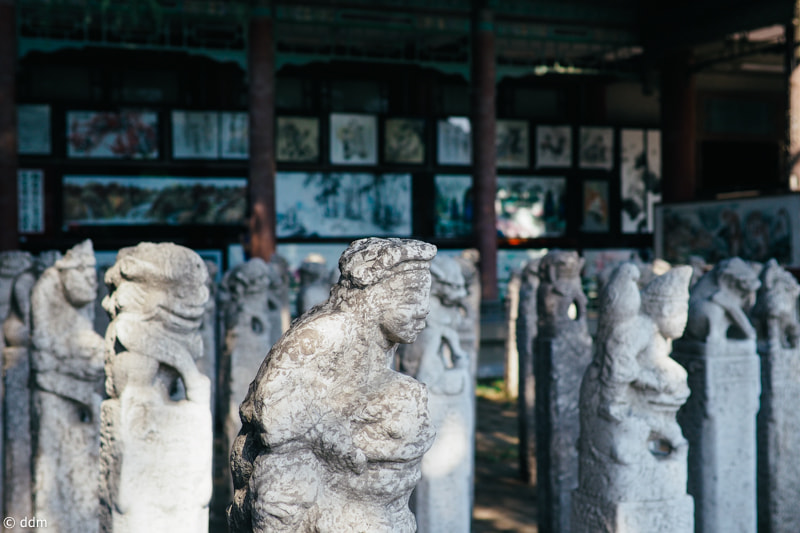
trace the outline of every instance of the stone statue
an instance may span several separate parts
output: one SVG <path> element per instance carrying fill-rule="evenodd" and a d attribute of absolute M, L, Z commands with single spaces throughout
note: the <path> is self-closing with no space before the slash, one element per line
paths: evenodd
<path fill-rule="evenodd" d="M 566 533 L 570 531 L 571 496 L 578 483 L 578 456 L 576 446 L 579 434 L 579 417 L 578 408 L 580 384 L 585 370 L 592 358 L 592 343 L 586 320 L 587 299 L 583 291 L 580 275 L 584 260 L 574 251 L 552 251 L 542 258 L 539 265 L 539 283 L 537 299 L 538 333 L 535 342 L 534 370 L 536 398 L 535 419 L 538 500 L 539 504 L 539 526 L 541 533 Z"/>
<path fill-rule="evenodd" d="M 470 354 L 462 348 L 458 333 L 461 322 L 468 319 L 465 311 L 467 295 L 464 277 L 459 264 L 455 259 L 437 255 L 429 265 L 432 277 L 430 307 L 425 327 L 413 344 L 399 347 L 401 370 L 415 377 L 428 387 L 431 417 L 437 433 L 436 441 L 423 458 L 421 466 L 422 476 L 415 490 L 412 503 L 420 533 L 433 533 L 443 531 L 469 531 L 471 516 L 471 504 L 472 458 L 474 454 L 474 416 L 470 368 Z"/>
<path fill-rule="evenodd" d="M 31 417 L 33 438 L 33 512 L 57 524 L 60 532 L 98 532 L 98 492 L 100 404 L 102 399 L 104 348 L 103 338 L 94 331 L 93 318 L 97 284 L 94 253 L 91 241 L 87 240 L 72 248 L 36 281 L 31 294 L 31 371 L 33 387 Z"/>
<path fill-rule="evenodd" d="M 5 321 L 10 309 L 10 304 L 12 297 L 12 288 L 15 278 L 23 272 L 30 269 L 33 265 L 33 258 L 29 252 L 15 250 L 11 251 L 0 252 L 0 321 Z M 0 348 L 6 346 L 5 342 L 3 339 L 0 343 Z"/>
<path fill-rule="evenodd" d="M 216 300 L 217 294 L 217 278 L 219 271 L 218 265 L 214 261 L 203 260 L 208 272 L 206 285 L 209 295 L 205 305 L 205 310 L 200 330 L 203 344 L 203 355 L 197 361 L 198 369 L 210 380 L 210 404 L 212 420 L 216 420 L 218 373 L 218 362 L 219 340 L 217 308 Z"/>
<path fill-rule="evenodd" d="M 106 273 L 105 281 L 111 291 L 102 304 L 112 318 L 106 333 L 106 391 L 109 397 L 102 405 L 101 460 L 101 529 L 107 533 L 133 533 L 157 528 L 164 531 L 194 533 L 207 531 L 212 482 L 212 432 L 209 379 L 199 371 L 195 361 L 203 355 L 203 343 L 200 328 L 206 311 L 208 270 L 201 257 L 191 250 L 171 243 L 145 243 L 119 250 L 116 263 Z M 178 389 L 185 390 L 185 398 L 175 400 Z"/>
<path fill-rule="evenodd" d="M 408 533 L 415 531 L 415 520 L 408 508 L 409 496 L 420 476 L 420 460 L 435 439 L 427 406 L 426 388 L 415 380 L 388 368 L 398 343 L 412 343 L 424 328 L 429 306 L 430 277 L 429 264 L 436 251 L 435 246 L 413 240 L 368 238 L 353 242 L 338 260 L 342 278 L 332 289 L 330 299 L 294 322 L 290 330 L 272 347 L 259 370 L 240 409 L 243 426 L 230 455 L 235 491 L 228 513 L 232 533 L 310 533 L 315 531 Z"/>
<path fill-rule="evenodd" d="M 757 527 L 756 450 L 756 416 L 760 408 L 761 377 L 760 364 L 756 349 L 756 331 L 747 316 L 760 283 L 754 267 L 735 257 L 719 262 L 694 285 L 691 292 L 688 322 L 684 336 L 673 343 L 673 358 L 687 369 L 691 396 L 678 413 L 678 420 L 689 443 L 688 492 L 695 498 L 695 533 L 720 533 L 732 531 L 755 531 Z"/>
<path fill-rule="evenodd" d="M 534 343 L 538 333 L 537 298 L 539 283 L 539 258 L 527 262 L 521 273 L 518 316 L 516 327 L 517 346 L 519 355 L 519 381 L 520 387 L 518 399 L 520 472 L 524 482 L 531 483 L 536 481 L 535 396 L 534 355 Z"/>
<path fill-rule="evenodd" d="M 593 359 L 583 378 L 580 394 L 579 485 L 573 494 L 572 531 L 578 533 L 645 531 L 649 533 L 691 533 L 693 529 L 693 500 L 686 492 L 686 466 L 688 446 L 676 421 L 676 413 L 689 396 L 685 370 L 670 358 L 670 340 L 681 335 L 686 325 L 691 271 L 690 267 L 677 267 L 653 279 L 639 292 L 639 269 L 633 263 L 623 263 L 615 269 L 599 297 L 599 320 Z"/>
<path fill-rule="evenodd" d="M 800 513 L 797 508 L 798 495 L 800 495 L 800 413 L 796 408 L 796 398 L 800 397 L 800 324 L 798 320 L 798 299 L 800 288 L 795 277 L 771 259 L 765 265 L 760 276 L 761 285 L 751 314 L 758 338 L 758 350 L 761 360 L 761 403 L 757 418 L 758 450 L 758 531 L 765 533 L 787 533 L 800 531 Z"/>
<path fill-rule="evenodd" d="M 328 299 L 331 287 L 334 282 L 332 273 L 329 270 L 323 256 L 319 254 L 309 254 L 299 268 L 300 286 L 297 301 L 297 316 L 300 316 L 316 305 L 324 302 Z"/>

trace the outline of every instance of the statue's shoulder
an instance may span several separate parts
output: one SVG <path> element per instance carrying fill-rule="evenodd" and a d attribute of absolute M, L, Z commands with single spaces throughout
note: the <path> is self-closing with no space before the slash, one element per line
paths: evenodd
<path fill-rule="evenodd" d="M 308 315 L 294 324 L 272 349 L 270 353 L 270 358 L 274 364 L 281 364 L 285 359 L 302 366 L 307 360 L 340 352 L 346 346 L 348 339 L 353 336 L 347 333 L 354 327 L 351 320 L 343 313 L 337 311 L 321 310 L 319 312 Z"/>

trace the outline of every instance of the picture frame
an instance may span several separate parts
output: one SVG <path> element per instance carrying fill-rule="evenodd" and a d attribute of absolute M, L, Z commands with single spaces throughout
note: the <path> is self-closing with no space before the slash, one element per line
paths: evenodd
<path fill-rule="evenodd" d="M 698 256 L 710 264 L 735 256 L 750 261 L 764 262 L 774 257 L 782 265 L 796 268 L 800 266 L 800 212 L 800 194 L 784 195 L 655 205 L 654 242 L 655 256 L 673 264 L 688 264 L 691 256 Z"/>
<path fill-rule="evenodd" d="M 388 118 L 384 120 L 383 153 L 384 162 L 392 164 L 421 164 L 425 162 L 426 151 L 425 134 L 425 120 L 414 118 Z"/>
<path fill-rule="evenodd" d="M 320 154 L 319 119 L 315 117 L 283 116 L 277 118 L 276 125 L 276 160 L 280 162 L 297 163 L 309 163 L 318 162 Z"/>
<path fill-rule="evenodd" d="M 660 130 L 651 130 L 626 128 L 620 131 L 620 167 L 621 227 L 622 233 L 653 233 L 653 206 L 661 200 L 661 161 Z"/>
<path fill-rule="evenodd" d="M 472 236 L 474 203 L 473 198 L 473 177 L 468 175 L 435 175 L 434 179 L 435 189 L 435 233 L 436 237 L 453 238 L 468 238 Z"/>
<path fill-rule="evenodd" d="M 582 206 L 582 222 L 581 231 L 588 233 L 607 233 L 610 229 L 609 196 L 609 182 L 606 180 L 585 180 L 583 183 Z"/>
<path fill-rule="evenodd" d="M 611 170 L 614 164 L 614 129 L 610 127 L 582 126 L 579 130 L 579 168 L 586 169 Z"/>
<path fill-rule="evenodd" d="M 240 225 L 244 221 L 247 205 L 247 179 L 238 177 L 201 177 L 148 176 L 66 175 L 62 177 L 63 225 L 66 230 L 86 226 L 188 225 Z"/>
<path fill-rule="evenodd" d="M 40 169 L 21 169 L 17 170 L 18 190 L 18 232 L 26 234 L 43 234 L 45 229 L 44 206 L 44 171 Z"/>
<path fill-rule="evenodd" d="M 498 176 L 496 193 L 497 219 L 496 223 L 498 236 L 507 239 L 528 239 L 563 236 L 566 232 L 566 177 L 518 176 Z"/>
<path fill-rule="evenodd" d="M 330 163 L 336 165 L 377 165 L 377 116 L 366 114 L 342 113 L 330 113 Z"/>
<path fill-rule="evenodd" d="M 190 111 L 172 110 L 171 115 L 172 137 L 172 158 L 177 159 L 219 159 L 219 149 L 220 145 L 219 136 L 219 113 L 211 111 Z"/>
<path fill-rule="evenodd" d="M 67 139 L 67 157 L 72 158 L 140 159 L 155 159 L 159 157 L 159 121 L 157 112 L 145 110 L 124 110 L 120 111 L 66 111 Z"/>
<path fill-rule="evenodd" d="M 536 168 L 572 168 L 572 128 L 567 125 L 540 125 L 536 127 L 536 143 L 535 156 L 536 160 L 535 164 Z"/>
<path fill-rule="evenodd" d="M 51 113 L 50 106 L 45 104 L 21 104 L 16 107 L 17 119 L 17 154 L 22 155 L 50 155 L 52 150 L 51 139 Z"/>
<path fill-rule="evenodd" d="M 403 174 L 293 172 L 278 172 L 276 176 L 276 203 L 277 237 L 282 238 L 325 237 L 358 237 L 366 235 L 385 236 L 410 236 L 412 231 L 411 210 L 411 174 Z"/>
<path fill-rule="evenodd" d="M 496 122 L 496 166 L 499 168 L 525 168 L 529 167 L 530 161 L 530 152 L 529 125 L 527 120 L 520 120 L 498 119 Z"/>
<path fill-rule="evenodd" d="M 222 159 L 229 159 L 244 160 L 249 158 L 249 114 L 246 112 L 220 112 L 220 155 Z"/>
<path fill-rule="evenodd" d="M 472 162 L 472 150 L 471 127 L 470 119 L 467 117 L 449 117 L 445 119 L 437 121 L 437 163 L 441 165 L 470 165 Z"/>

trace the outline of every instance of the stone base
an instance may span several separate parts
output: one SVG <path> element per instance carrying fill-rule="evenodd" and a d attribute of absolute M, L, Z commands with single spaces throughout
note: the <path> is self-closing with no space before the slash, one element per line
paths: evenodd
<path fill-rule="evenodd" d="M 641 502 L 608 502 L 588 497 L 577 491 L 573 491 L 571 529 L 571 533 L 694 533 L 694 505 L 693 498 L 687 494 L 676 499 Z"/>
<path fill-rule="evenodd" d="M 208 531 L 209 505 L 212 489 L 212 423 L 207 399 L 162 403 L 160 398 L 148 396 L 148 390 L 135 391 L 128 387 L 120 400 L 106 400 L 102 405 L 101 454 L 101 531 L 108 533 L 136 533 L 141 531 L 179 533 L 203 533 Z"/>
<path fill-rule="evenodd" d="M 31 415 L 30 366 L 29 352 L 27 348 L 13 347 L 4 347 L 3 353 L 5 396 L 3 400 L 3 417 L 5 445 L 3 451 L 4 456 L 3 497 L 3 508 L 4 516 L 17 517 L 33 517 L 33 508 L 32 495 L 33 491 L 32 464 Z M 24 532 L 18 520 L 14 527 L 3 529 L 10 532 Z"/>

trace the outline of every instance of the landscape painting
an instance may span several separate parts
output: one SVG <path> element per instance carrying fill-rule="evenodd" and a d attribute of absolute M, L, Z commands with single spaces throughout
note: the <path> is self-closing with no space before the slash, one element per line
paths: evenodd
<path fill-rule="evenodd" d="M 172 125 L 172 154 L 175 159 L 215 159 L 219 157 L 219 140 L 218 135 L 219 117 L 217 112 L 197 111 L 172 111 L 171 115 Z"/>
<path fill-rule="evenodd" d="M 17 150 L 20 155 L 49 155 L 51 151 L 51 114 L 49 105 L 25 105 L 17 105 L 17 133 L 18 139 Z"/>
<path fill-rule="evenodd" d="M 68 176 L 63 176 L 63 224 L 66 229 L 80 226 L 139 225 L 163 224 L 172 225 L 209 225 L 242 224 L 245 216 L 247 196 L 247 178 L 217 178 L 114 176 Z"/>
<path fill-rule="evenodd" d="M 221 112 L 220 117 L 220 154 L 223 159 L 245 159 L 249 158 L 249 116 L 247 112 Z"/>
<path fill-rule="evenodd" d="M 319 158 L 319 119 L 315 117 L 277 117 L 276 144 L 276 161 L 297 163 L 310 162 L 317 162 Z"/>
<path fill-rule="evenodd" d="M 614 162 L 614 132 L 613 128 L 607 127 L 580 127 L 579 168 L 586 169 L 594 169 L 611 170 Z"/>
<path fill-rule="evenodd" d="M 572 131 L 570 126 L 536 126 L 536 167 L 568 168 L 572 166 Z"/>
<path fill-rule="evenodd" d="M 623 233 L 653 233 L 653 206 L 661 200 L 661 175 L 660 130 L 622 129 L 620 135 L 620 151 L 621 228 Z"/>
<path fill-rule="evenodd" d="M 414 164 L 424 163 L 425 159 L 425 119 L 401 118 L 387 118 L 384 123 L 384 159 L 386 163 L 401 164 L 405 163 Z"/>
<path fill-rule="evenodd" d="M 437 163 L 444 165 L 469 165 L 472 161 L 472 151 L 471 128 L 470 119 L 467 117 L 451 117 L 437 122 Z"/>
<path fill-rule="evenodd" d="M 377 163 L 377 118 L 373 115 L 333 113 L 330 116 L 330 163 L 335 164 L 364 165 L 373 165 Z"/>
<path fill-rule="evenodd" d="M 498 119 L 496 122 L 496 164 L 498 168 L 527 168 L 529 165 L 529 129 L 528 122 L 524 120 L 508 120 Z"/>
<path fill-rule="evenodd" d="M 406 174 L 335 173 L 278 172 L 276 178 L 277 237 L 348 237 L 368 235 L 383 236 L 407 236 L 411 234 L 411 176 Z"/>
<path fill-rule="evenodd" d="M 566 197 L 566 179 L 562 177 L 524 177 L 498 176 L 495 208 L 497 215 L 497 228 L 498 236 L 509 239 L 528 239 L 532 238 L 560 236 L 566 232 Z"/>
<path fill-rule="evenodd" d="M 66 113 L 67 133 L 67 156 L 75 158 L 114 158 L 153 159 L 159 157 L 158 114 L 153 111 L 123 111 L 119 112 L 97 111 L 70 111 Z"/>
<path fill-rule="evenodd" d="M 472 177 L 467 175 L 436 175 L 435 180 L 435 206 L 436 214 L 435 235 L 439 237 L 456 238 L 472 236 L 473 206 L 473 200 Z"/>

